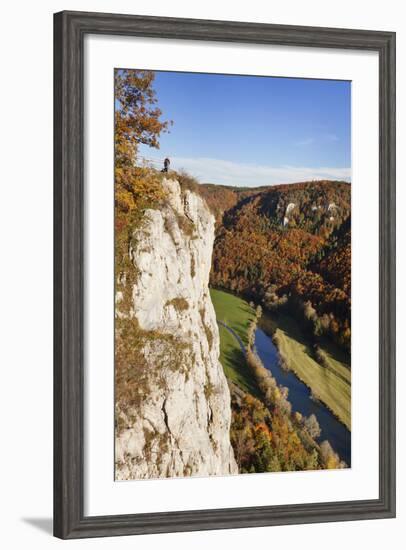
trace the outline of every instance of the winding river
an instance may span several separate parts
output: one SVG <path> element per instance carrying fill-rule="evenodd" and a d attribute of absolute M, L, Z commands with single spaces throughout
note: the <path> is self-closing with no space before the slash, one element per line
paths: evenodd
<path fill-rule="evenodd" d="M 260 328 L 257 328 L 255 335 L 255 347 L 258 355 L 267 369 L 271 371 L 278 384 L 287 387 L 289 390 L 288 399 L 292 405 L 292 410 L 299 412 L 303 415 L 308 416 L 314 412 L 321 429 L 321 434 L 317 441 L 321 442 L 327 439 L 340 457 L 349 466 L 351 466 L 351 433 L 322 403 L 315 401 L 311 398 L 311 392 L 309 388 L 297 378 L 293 372 L 282 369 L 279 363 L 278 352 L 270 337 Z"/>

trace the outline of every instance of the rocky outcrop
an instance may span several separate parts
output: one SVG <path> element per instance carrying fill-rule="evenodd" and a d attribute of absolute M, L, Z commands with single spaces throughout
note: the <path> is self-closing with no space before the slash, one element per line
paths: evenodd
<path fill-rule="evenodd" d="M 290 213 L 294 210 L 295 206 L 296 206 L 295 203 L 289 203 L 286 208 L 285 217 L 284 215 L 283 224 L 284 228 L 289 222 L 289 217 Z"/>
<path fill-rule="evenodd" d="M 229 436 L 231 416 L 229 388 L 219 359 L 219 334 L 208 286 L 214 237 L 214 219 L 203 200 L 196 194 L 187 190 L 182 192 L 179 183 L 172 179 L 164 179 L 163 184 L 166 194 L 166 204 L 159 210 L 147 209 L 131 239 L 130 258 L 137 277 L 130 279 L 123 272 L 119 278 L 116 295 L 116 316 L 121 319 L 126 316 L 131 329 L 136 333 L 140 360 L 144 366 L 138 380 L 142 391 L 139 401 L 125 407 L 118 402 L 116 410 L 116 476 L 117 480 L 198 475 L 220 475 L 238 473 Z M 125 293 L 129 292 L 131 308 L 129 313 L 124 313 L 119 309 Z"/>

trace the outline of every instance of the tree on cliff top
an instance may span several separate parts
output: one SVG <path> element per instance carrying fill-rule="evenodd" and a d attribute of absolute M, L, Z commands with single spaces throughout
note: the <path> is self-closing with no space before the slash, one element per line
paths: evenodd
<path fill-rule="evenodd" d="M 171 122 L 159 120 L 163 112 L 157 106 L 156 92 L 153 87 L 153 83 L 155 76 L 154 72 L 141 70 L 120 70 L 115 71 L 115 186 L 116 205 L 121 210 L 127 212 L 137 206 L 138 199 L 146 194 L 152 199 L 156 198 L 159 194 L 159 185 L 154 185 L 151 179 L 151 174 L 134 164 L 139 144 L 145 144 L 151 147 L 159 148 L 159 137 L 161 133 L 167 131 Z"/>

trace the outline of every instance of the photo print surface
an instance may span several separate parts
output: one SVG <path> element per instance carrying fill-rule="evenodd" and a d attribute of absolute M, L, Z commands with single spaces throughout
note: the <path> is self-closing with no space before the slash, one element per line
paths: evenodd
<path fill-rule="evenodd" d="M 127 480 L 351 468 L 351 82 L 343 81 L 119 69 L 115 69 L 115 177 L 115 480 Z"/>

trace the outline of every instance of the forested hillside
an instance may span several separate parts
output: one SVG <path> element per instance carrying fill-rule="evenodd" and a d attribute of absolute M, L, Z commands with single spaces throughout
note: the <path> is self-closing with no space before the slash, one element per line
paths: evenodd
<path fill-rule="evenodd" d="M 224 213 L 231 209 L 243 199 L 259 194 L 270 188 L 268 187 L 237 187 L 205 183 L 198 186 L 200 195 L 203 196 L 214 215 L 218 224 L 222 223 Z"/>
<path fill-rule="evenodd" d="M 208 201 L 215 205 L 220 211 L 224 208 L 222 220 L 218 222 L 217 233 L 214 249 L 211 282 L 213 286 L 233 291 L 262 302 L 268 309 L 288 308 L 297 317 L 304 319 L 315 336 L 327 334 L 343 347 L 349 350 L 350 342 L 351 288 L 350 278 L 351 260 L 351 229 L 350 214 L 351 186 L 345 182 L 319 181 L 269 187 L 264 189 L 240 190 L 218 186 L 210 186 L 209 200 L 207 198 L 207 186 L 203 193 Z"/>

